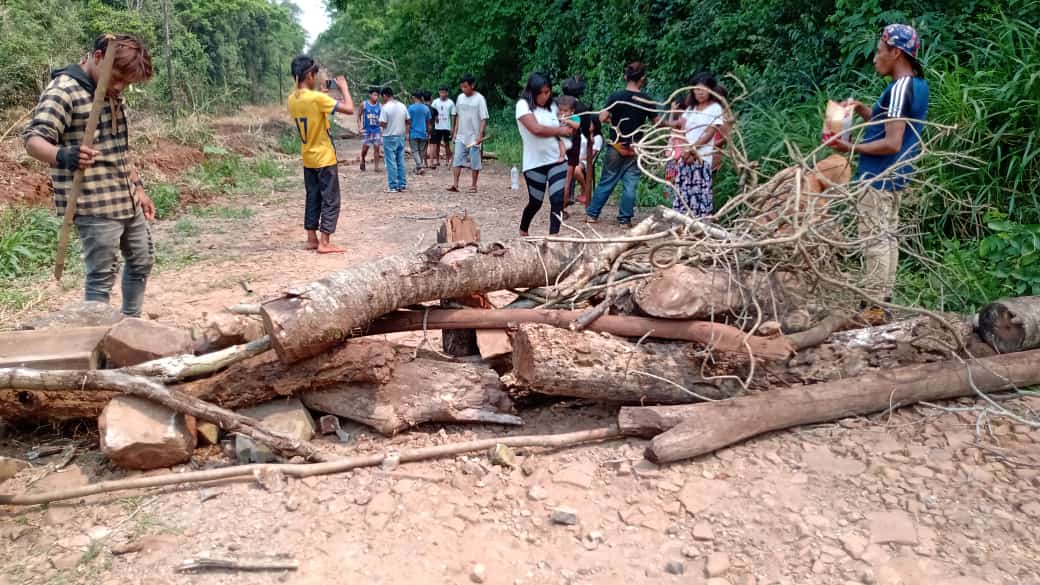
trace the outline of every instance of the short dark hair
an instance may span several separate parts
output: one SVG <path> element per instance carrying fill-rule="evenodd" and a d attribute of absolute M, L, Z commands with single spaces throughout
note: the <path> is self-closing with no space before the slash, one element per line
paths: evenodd
<path fill-rule="evenodd" d="M 422 100 L 425 94 L 421 91 L 413 91 L 411 95 L 412 98 Z"/>
<path fill-rule="evenodd" d="M 584 93 L 586 89 L 586 84 L 583 78 L 579 76 L 575 76 L 568 79 L 563 83 L 562 92 L 564 96 L 572 96 L 579 99 Z"/>
<path fill-rule="evenodd" d="M 379 87 L 375 86 L 371 86 L 368 90 L 369 95 L 370 94 L 374 93 L 379 94 L 381 90 Z"/>
<path fill-rule="evenodd" d="M 423 90 L 422 95 L 423 99 L 427 101 L 432 100 L 432 93 L 427 90 Z"/>
<path fill-rule="evenodd" d="M 567 108 L 573 111 L 576 111 L 578 101 L 576 97 L 569 95 L 563 95 L 556 98 L 556 103 L 559 108 Z"/>
<path fill-rule="evenodd" d="M 314 59 L 306 55 L 299 55 L 292 60 L 291 67 L 291 74 L 296 82 L 299 82 L 306 78 L 307 75 L 313 71 L 315 72 L 318 70 L 318 66 Z"/>
<path fill-rule="evenodd" d="M 394 96 L 394 92 L 392 88 L 390 86 L 386 86 L 382 88 L 381 93 L 382 96 L 387 97 L 387 96 L 392 97 Z"/>
<path fill-rule="evenodd" d="M 443 91 L 447 92 L 451 90 L 449 88 L 447 85 L 441 85 L 438 90 L 439 91 Z"/>
<path fill-rule="evenodd" d="M 472 74 L 468 73 L 463 75 L 459 83 L 466 83 L 472 86 L 476 87 L 476 77 Z"/>
<path fill-rule="evenodd" d="M 624 74 L 625 80 L 631 82 L 637 82 L 646 77 L 646 67 L 641 61 L 635 61 L 630 63 L 625 67 Z"/>
<path fill-rule="evenodd" d="M 151 79 L 153 75 L 153 69 L 150 54 L 144 42 L 138 36 L 127 34 L 112 35 L 103 34 L 96 37 L 94 44 L 94 51 L 106 52 L 110 41 L 114 41 L 116 45 L 116 51 L 113 63 L 113 71 L 117 73 L 117 76 L 127 80 L 140 81 Z"/>

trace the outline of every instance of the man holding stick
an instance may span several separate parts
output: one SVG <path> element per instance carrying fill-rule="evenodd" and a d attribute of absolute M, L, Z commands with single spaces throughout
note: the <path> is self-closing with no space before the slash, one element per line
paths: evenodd
<path fill-rule="evenodd" d="M 53 72 L 51 81 L 41 96 L 23 136 L 27 153 L 51 167 L 55 205 L 60 216 L 65 215 L 77 171 L 82 173 L 80 193 L 73 203 L 74 221 L 82 244 L 85 267 L 85 300 L 108 303 L 118 270 L 118 253 L 122 253 L 125 264 L 122 277 L 122 313 L 135 317 L 141 316 L 145 288 L 154 260 L 154 249 L 148 222 L 154 218 L 155 210 L 138 173 L 130 161 L 127 119 L 121 94 L 128 85 L 149 80 L 154 75 L 150 55 L 140 38 L 129 35 L 102 35 L 96 39 L 92 52 L 83 61 Z M 107 90 L 91 147 L 85 147 L 87 123 L 93 107 L 95 89 L 106 82 Z M 114 51 L 110 79 L 100 80 L 102 61 L 107 51 Z"/>

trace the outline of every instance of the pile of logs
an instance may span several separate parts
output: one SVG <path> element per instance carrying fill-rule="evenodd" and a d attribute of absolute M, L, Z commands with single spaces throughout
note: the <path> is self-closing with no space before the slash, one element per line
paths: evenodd
<path fill-rule="evenodd" d="M 143 397 L 267 444 L 281 454 L 317 461 L 329 458 L 317 446 L 276 433 L 232 411 L 286 396 L 298 396 L 309 409 L 353 419 L 388 435 L 425 422 L 521 425 L 513 398 L 531 393 L 605 401 L 621 405 L 616 430 L 595 437 L 623 435 L 650 438 L 646 457 L 662 464 L 698 456 L 766 432 L 933 401 L 1017 388 L 1040 382 L 1040 298 L 1007 299 L 984 309 L 974 324 L 954 316 L 919 317 L 876 327 L 856 327 L 848 313 L 834 312 L 794 319 L 799 313 L 779 276 L 745 278 L 680 264 L 631 280 L 620 273 L 628 249 L 655 232 L 690 228 L 660 212 L 613 242 L 522 240 L 482 243 L 470 217 L 451 217 L 440 233 L 441 242 L 420 253 L 391 256 L 347 268 L 244 311 L 259 313 L 266 336 L 246 344 L 196 356 L 164 358 L 115 370 L 43 370 L 0 367 L 0 417 L 48 419 L 95 417 L 116 392 Z M 423 331 L 423 342 L 418 349 L 387 340 L 385 334 Z M 518 297 L 508 308 L 493 308 L 486 294 L 512 290 Z M 535 308 L 545 297 L 571 298 L 569 308 Z M 443 330 L 443 353 L 425 343 L 431 330 Z"/>

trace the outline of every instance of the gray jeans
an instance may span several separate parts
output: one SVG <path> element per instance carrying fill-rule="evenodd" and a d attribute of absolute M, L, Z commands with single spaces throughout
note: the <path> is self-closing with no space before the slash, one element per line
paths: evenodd
<path fill-rule="evenodd" d="M 118 253 L 122 253 L 125 264 L 122 276 L 122 314 L 140 318 L 146 284 L 154 262 L 154 247 L 148 223 L 140 211 L 133 219 L 120 220 L 89 216 L 77 215 L 74 220 L 81 240 L 86 271 L 85 284 L 85 300 L 108 303 L 119 270 Z"/>

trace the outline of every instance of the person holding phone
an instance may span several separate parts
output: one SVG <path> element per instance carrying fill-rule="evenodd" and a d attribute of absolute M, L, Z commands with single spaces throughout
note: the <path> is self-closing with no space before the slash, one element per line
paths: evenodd
<path fill-rule="evenodd" d="M 354 106 L 346 80 L 341 75 L 335 78 L 334 83 L 343 96 L 343 100 L 336 100 L 324 92 L 315 90 L 319 66 L 310 56 L 301 55 L 292 60 L 291 71 L 297 86 L 288 99 L 288 110 L 300 134 L 306 194 L 304 220 L 304 226 L 307 236 L 305 248 L 322 254 L 346 252 L 343 248 L 331 244 L 331 236 L 336 230 L 341 204 L 337 158 L 331 134 L 331 117 L 337 112 L 349 115 L 354 113 Z"/>

